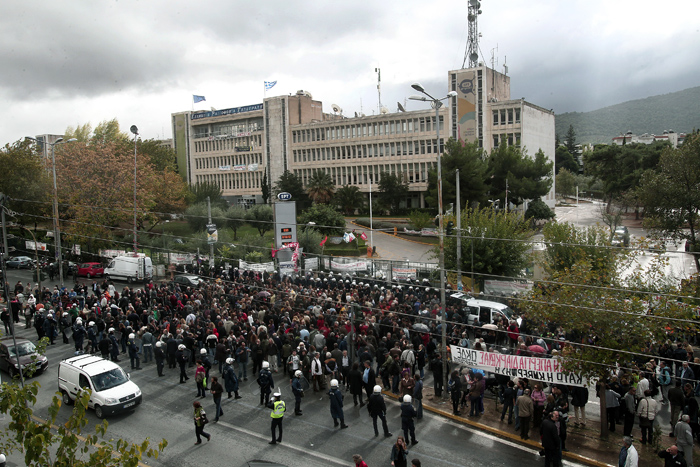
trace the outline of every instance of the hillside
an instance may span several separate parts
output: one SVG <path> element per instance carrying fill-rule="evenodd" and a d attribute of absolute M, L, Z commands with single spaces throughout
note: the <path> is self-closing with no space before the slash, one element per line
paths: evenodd
<path fill-rule="evenodd" d="M 556 115 L 556 133 L 563 139 L 570 125 L 574 126 L 577 143 L 610 143 L 612 138 L 628 131 L 638 135 L 645 133 L 654 134 L 662 134 L 664 130 L 672 129 L 677 132 L 688 132 L 700 127 L 700 87 L 694 87 L 682 91 L 630 101 L 588 112 L 570 112 Z"/>

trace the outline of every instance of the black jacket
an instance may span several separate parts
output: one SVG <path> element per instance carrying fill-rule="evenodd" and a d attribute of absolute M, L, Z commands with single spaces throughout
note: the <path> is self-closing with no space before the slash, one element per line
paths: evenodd
<path fill-rule="evenodd" d="M 375 416 L 386 413 L 386 405 L 383 396 L 380 394 L 373 394 L 369 396 L 368 405 L 368 411 L 371 416 Z"/>
<path fill-rule="evenodd" d="M 546 418 L 542 423 L 540 428 L 541 440 L 542 444 L 545 449 L 559 449 L 561 441 L 560 439 L 559 432 L 555 423 L 551 418 Z"/>

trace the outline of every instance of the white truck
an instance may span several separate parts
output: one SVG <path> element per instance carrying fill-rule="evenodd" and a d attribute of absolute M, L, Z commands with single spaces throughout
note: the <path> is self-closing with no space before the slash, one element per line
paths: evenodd
<path fill-rule="evenodd" d="M 153 267 L 151 258 L 141 253 L 134 255 L 118 256 L 112 259 L 109 264 L 104 270 L 104 276 L 107 280 L 112 279 L 121 279 L 125 280 L 129 283 L 136 281 L 141 281 L 145 279 L 149 280 L 153 278 Z"/>

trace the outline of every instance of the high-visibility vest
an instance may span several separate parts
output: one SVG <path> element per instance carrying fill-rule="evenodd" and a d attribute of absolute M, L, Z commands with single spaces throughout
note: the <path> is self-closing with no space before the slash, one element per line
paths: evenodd
<path fill-rule="evenodd" d="M 282 418 L 284 415 L 285 410 L 286 412 L 286 407 L 284 401 L 276 401 L 274 404 L 273 409 L 271 413 L 271 417 L 274 418 Z"/>

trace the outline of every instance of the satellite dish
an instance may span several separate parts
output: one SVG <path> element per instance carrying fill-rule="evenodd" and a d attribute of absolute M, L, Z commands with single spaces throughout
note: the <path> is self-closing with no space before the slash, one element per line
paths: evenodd
<path fill-rule="evenodd" d="M 404 112 L 406 111 L 405 109 L 400 102 L 397 102 L 398 109 L 400 112 Z"/>
<path fill-rule="evenodd" d="M 478 54 L 476 52 L 472 52 L 472 54 L 470 56 L 470 60 L 474 62 L 476 62 L 478 58 Z"/>
<path fill-rule="evenodd" d="M 138 129 L 136 125 L 132 125 L 130 128 L 130 130 L 134 135 L 138 135 Z"/>
<path fill-rule="evenodd" d="M 389 109 L 386 107 L 382 106 L 380 110 L 380 113 L 383 114 L 387 114 L 389 113 Z"/>
<path fill-rule="evenodd" d="M 342 109 L 336 104 L 332 104 L 332 110 L 337 114 L 338 114 L 342 113 Z"/>
<path fill-rule="evenodd" d="M 216 111 L 216 108 L 212 107 L 210 107 L 211 109 L 211 111 Z"/>

